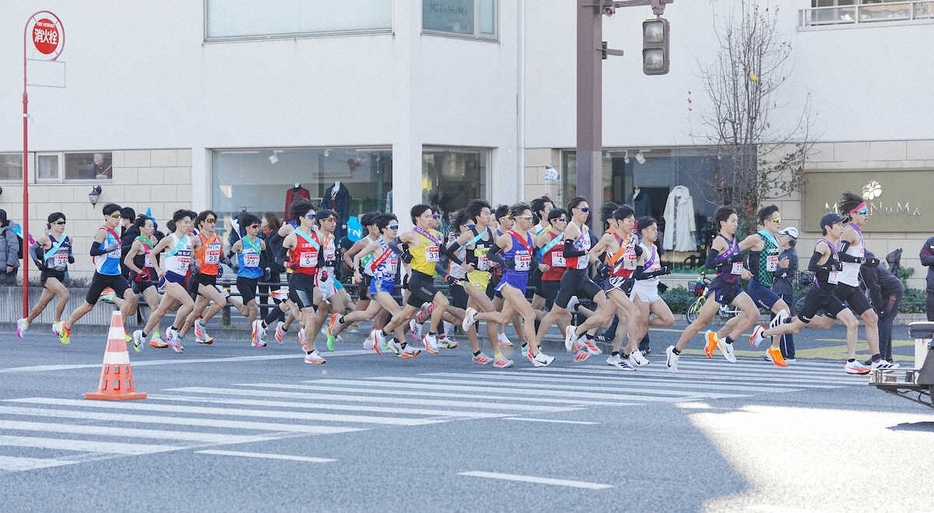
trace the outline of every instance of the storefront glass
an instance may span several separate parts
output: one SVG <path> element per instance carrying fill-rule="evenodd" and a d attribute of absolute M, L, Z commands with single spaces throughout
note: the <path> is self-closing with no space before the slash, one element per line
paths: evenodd
<path fill-rule="evenodd" d="M 288 199 L 309 197 L 314 204 L 336 209 L 342 217 L 341 227 L 349 216 L 358 216 L 364 212 L 384 210 L 392 187 L 392 151 L 387 148 L 301 148 L 276 150 L 216 150 L 212 152 L 212 207 L 225 222 L 218 230 L 225 233 L 229 230 L 230 220 L 243 209 L 260 215 L 265 212 L 273 212 L 282 220 L 288 215 L 286 204 Z"/>
<path fill-rule="evenodd" d="M 439 206 L 444 213 L 448 214 L 466 206 L 470 200 L 478 198 L 487 199 L 486 183 L 491 153 L 490 149 L 442 148 L 425 148 L 423 152 L 422 181 L 422 202 Z"/>

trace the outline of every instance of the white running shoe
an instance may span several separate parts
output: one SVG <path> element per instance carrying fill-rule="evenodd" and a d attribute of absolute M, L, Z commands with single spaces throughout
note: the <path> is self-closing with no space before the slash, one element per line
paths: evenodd
<path fill-rule="evenodd" d="M 550 365 L 554 361 L 554 357 L 549 356 L 544 354 L 543 352 L 539 351 L 537 355 L 531 356 L 530 354 L 530 359 L 534 367 L 544 367 Z"/>
<path fill-rule="evenodd" d="M 733 352 L 733 344 L 729 344 L 722 340 L 718 340 L 717 346 L 723 354 L 726 360 L 732 363 L 736 363 L 736 358 Z"/>
<path fill-rule="evenodd" d="M 412 358 L 420 354 L 420 350 L 415 348 L 411 344 L 407 344 L 403 347 L 401 347 L 401 352 L 397 355 L 405 359 Z"/>
<path fill-rule="evenodd" d="M 252 339 L 252 347 L 265 347 L 266 345 L 264 338 L 264 331 L 262 327 L 262 321 L 257 319 L 252 324 L 252 331 L 251 335 Z"/>
<path fill-rule="evenodd" d="M 666 349 L 666 365 L 667 369 L 671 372 L 677 372 L 680 355 L 674 353 L 674 346 L 668 346 Z"/>
<path fill-rule="evenodd" d="M 478 354 L 473 356 L 472 359 L 473 362 L 481 365 L 485 365 L 490 363 L 494 361 L 494 360 L 482 352 Z"/>
<path fill-rule="evenodd" d="M 770 321 L 769 326 L 770 329 L 780 325 L 786 321 L 790 316 L 790 314 L 787 309 L 783 309 Z"/>
<path fill-rule="evenodd" d="M 761 325 L 756 325 L 753 330 L 752 334 L 749 339 L 750 345 L 753 349 L 758 349 L 765 340 L 765 336 L 763 335 L 765 328 Z M 772 326 L 770 323 L 770 329 Z M 778 317 L 775 318 L 778 319 Z"/>
<path fill-rule="evenodd" d="M 57 321 L 59 322 L 54 322 L 51 326 L 52 332 L 53 334 L 58 335 L 60 334 L 61 330 L 62 321 Z"/>
<path fill-rule="evenodd" d="M 304 362 L 310 364 L 322 364 L 326 363 L 326 360 L 320 356 L 316 350 L 313 350 L 309 353 L 306 352 L 304 358 Z"/>
<path fill-rule="evenodd" d="M 145 342 L 142 330 L 138 329 L 132 333 L 133 344 L 138 352 L 139 350 Z"/>
<path fill-rule="evenodd" d="M 426 351 L 432 354 L 438 354 L 439 350 L 438 347 L 438 342 L 437 335 L 427 334 L 422 338 Z"/>
<path fill-rule="evenodd" d="M 847 361 L 845 365 L 845 373 L 852 375 L 862 375 L 870 373 L 870 368 L 865 365 L 857 360 L 852 361 Z"/>
<path fill-rule="evenodd" d="M 635 370 L 635 366 L 631 364 L 627 358 L 620 357 L 614 365 L 616 367 L 622 370 L 626 370 L 633 371 Z"/>
<path fill-rule="evenodd" d="M 283 344 L 284 342 L 285 331 L 283 329 L 284 321 L 278 321 L 276 325 L 275 332 L 275 339 L 278 344 Z"/>
<path fill-rule="evenodd" d="M 499 333 L 497 339 L 498 342 L 501 346 L 506 347 L 514 347 L 514 345 L 509 339 L 506 335 L 505 333 Z"/>
<path fill-rule="evenodd" d="M 871 371 L 880 370 L 893 370 L 899 368 L 899 365 L 896 363 L 891 363 L 883 359 L 879 360 L 874 362 L 873 361 L 870 367 Z"/>
<path fill-rule="evenodd" d="M 413 340 L 417 342 L 421 341 L 423 334 L 422 332 L 423 328 L 423 324 L 417 323 L 415 319 L 409 320 L 409 327 L 408 334 Z"/>
<path fill-rule="evenodd" d="M 569 301 L 567 306 L 567 310 L 572 313 L 576 313 L 577 311 L 577 307 L 579 306 L 580 302 L 577 296 L 572 296 Z"/>
<path fill-rule="evenodd" d="M 397 356 L 401 356 L 402 350 L 401 343 L 394 337 L 388 340 L 382 334 L 379 330 L 374 330 L 371 334 L 370 340 L 371 339 L 376 347 L 379 347 L 384 344 L 388 349 L 390 351 Z"/>
<path fill-rule="evenodd" d="M 29 324 L 27 323 L 25 318 L 21 318 L 16 321 L 16 331 L 15 329 L 16 334 L 20 339 L 24 338 L 24 333 L 28 328 Z"/>
<path fill-rule="evenodd" d="M 497 360 L 492 364 L 496 368 L 503 369 L 513 367 L 514 363 L 513 361 L 503 357 Z"/>
<path fill-rule="evenodd" d="M 194 321 L 194 333 L 196 339 L 203 339 L 207 338 L 206 333 L 205 327 L 202 319 L 199 318 Z"/>
<path fill-rule="evenodd" d="M 649 365 L 650 361 L 646 359 L 640 351 L 637 350 L 632 352 L 629 356 L 628 360 L 629 364 L 635 367 L 641 367 Z"/>
<path fill-rule="evenodd" d="M 477 313 L 477 310 L 473 308 L 466 308 L 465 315 L 461 327 L 465 333 L 476 321 L 475 317 Z"/>
<path fill-rule="evenodd" d="M 572 351 L 573 346 L 574 342 L 578 341 L 578 337 L 576 334 L 576 327 L 573 325 L 568 325 L 565 331 L 565 347 L 568 352 Z"/>
<path fill-rule="evenodd" d="M 621 355 L 617 354 L 611 354 L 606 360 L 607 365 L 616 366 L 621 358 Z"/>

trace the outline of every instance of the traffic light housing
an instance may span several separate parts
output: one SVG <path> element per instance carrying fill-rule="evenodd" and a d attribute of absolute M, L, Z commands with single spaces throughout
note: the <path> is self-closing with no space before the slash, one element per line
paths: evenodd
<path fill-rule="evenodd" d="M 659 17 L 643 21 L 643 71 L 645 75 L 663 75 L 669 73 L 669 31 L 670 29 L 668 20 L 659 16 Z"/>

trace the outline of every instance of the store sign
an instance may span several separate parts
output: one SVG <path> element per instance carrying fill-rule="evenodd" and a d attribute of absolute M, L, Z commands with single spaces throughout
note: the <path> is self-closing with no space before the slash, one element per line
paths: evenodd
<path fill-rule="evenodd" d="M 40 11 L 32 16 L 27 23 L 27 32 L 26 36 L 31 43 L 34 50 L 34 57 L 46 60 L 57 60 L 64 48 L 65 36 L 63 25 L 57 15 L 48 11 Z"/>
<path fill-rule="evenodd" d="M 934 222 L 934 211 L 924 187 L 918 187 L 925 179 L 929 180 L 928 171 L 882 171 L 810 172 L 806 174 L 806 184 L 803 194 L 803 207 L 804 225 L 807 231 L 820 232 L 819 219 L 827 212 L 838 212 L 837 203 L 844 192 L 853 192 L 862 196 L 870 212 L 870 219 L 863 231 L 870 232 L 930 232 Z"/>

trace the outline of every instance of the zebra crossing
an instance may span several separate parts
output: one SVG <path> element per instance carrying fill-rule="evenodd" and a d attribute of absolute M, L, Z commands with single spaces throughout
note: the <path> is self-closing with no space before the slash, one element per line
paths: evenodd
<path fill-rule="evenodd" d="M 49 397 L 29 397 L 0 400 L 0 475 L 112 458 L 191 450 L 206 454 L 241 454 L 233 450 L 216 449 L 299 436 L 340 434 L 392 427 L 420 426 L 475 419 L 525 420 L 543 422 L 575 422 L 553 419 L 553 414 L 593 407 L 631 407 L 653 403 L 677 403 L 747 397 L 865 385 L 865 378 L 846 376 L 838 362 L 802 362 L 781 370 L 761 361 L 741 360 L 737 363 L 686 357 L 678 374 L 669 374 L 659 361 L 630 373 L 594 361 L 586 364 L 541 368 L 522 367 L 508 371 L 474 368 L 453 371 L 354 378 L 327 377 L 293 382 L 238 383 L 220 387 L 187 386 L 150 393 L 146 401 L 116 402 Z"/>

